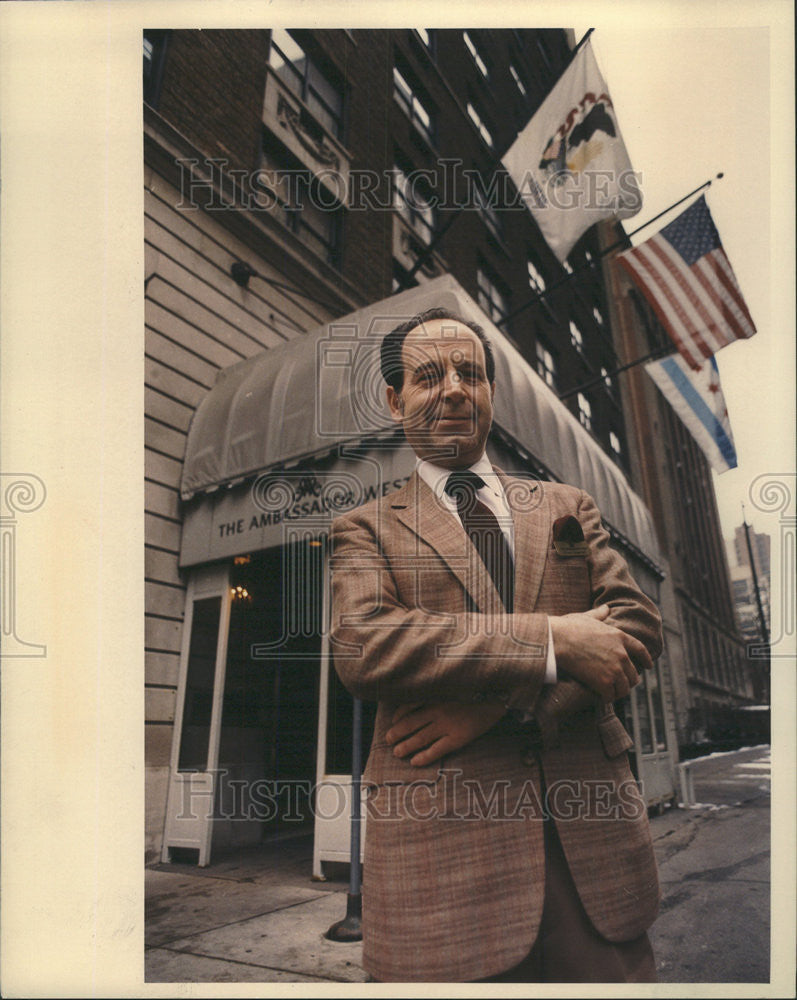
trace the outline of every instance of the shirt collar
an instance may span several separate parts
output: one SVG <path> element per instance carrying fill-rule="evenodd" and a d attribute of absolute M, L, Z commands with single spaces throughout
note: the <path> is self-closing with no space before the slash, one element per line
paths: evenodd
<path fill-rule="evenodd" d="M 419 460 L 416 466 L 419 477 L 430 487 L 438 499 L 445 502 L 450 500 L 445 493 L 445 485 L 449 475 L 454 471 L 427 460 Z M 469 470 L 482 477 L 485 482 L 485 488 L 498 497 L 502 496 L 501 487 L 493 468 L 485 452 L 480 459 L 469 467 Z"/>

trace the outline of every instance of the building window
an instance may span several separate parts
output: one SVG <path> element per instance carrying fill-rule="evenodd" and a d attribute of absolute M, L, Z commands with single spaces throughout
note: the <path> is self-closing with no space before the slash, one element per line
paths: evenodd
<path fill-rule="evenodd" d="M 466 46 L 483 77 L 488 80 L 489 74 L 487 66 L 484 60 L 480 54 L 474 42 L 468 32 L 464 30 L 463 37 Z"/>
<path fill-rule="evenodd" d="M 416 277 L 409 278 L 409 272 L 394 260 L 393 263 L 392 286 L 392 295 L 411 287 L 415 287 L 419 284 Z"/>
<path fill-rule="evenodd" d="M 156 107 L 159 100 L 168 34 L 168 30 L 145 30 L 143 34 L 143 100 L 152 107 Z"/>
<path fill-rule="evenodd" d="M 508 295 L 499 286 L 498 282 L 484 265 L 479 265 L 477 272 L 478 303 L 492 321 L 498 323 L 504 319 L 508 313 Z"/>
<path fill-rule="evenodd" d="M 621 442 L 619 437 L 613 429 L 609 434 L 609 441 L 612 453 L 617 461 L 622 461 L 623 458 Z"/>
<path fill-rule="evenodd" d="M 538 34 L 535 40 L 538 51 L 546 67 L 550 69 L 552 64 L 547 42 Z"/>
<path fill-rule="evenodd" d="M 487 146 L 492 149 L 494 145 L 492 134 L 485 124 L 482 117 L 471 102 L 467 103 L 467 113 L 473 123 Z"/>
<path fill-rule="evenodd" d="M 572 346 L 580 353 L 583 354 L 583 337 L 579 329 L 573 320 L 570 320 L 569 326 L 570 332 L 570 338 Z"/>
<path fill-rule="evenodd" d="M 598 307 L 594 305 L 593 310 L 593 316 L 596 322 L 599 326 L 603 326 L 603 317 Z"/>
<path fill-rule="evenodd" d="M 527 264 L 527 268 L 530 288 L 540 293 L 545 291 L 546 285 L 545 280 L 533 260 L 528 257 Z"/>
<path fill-rule="evenodd" d="M 554 356 L 542 339 L 538 338 L 536 345 L 536 366 L 537 372 L 547 385 L 558 392 L 558 383 L 556 363 Z"/>
<path fill-rule="evenodd" d="M 510 64 L 509 69 L 512 77 L 521 95 L 525 98 L 527 95 L 527 90 L 518 72 L 513 64 Z"/>
<path fill-rule="evenodd" d="M 420 189 L 417 179 L 407 173 L 400 167 L 395 165 L 393 175 L 394 207 L 423 242 L 428 245 L 432 240 L 435 222 L 435 215 L 432 203 L 432 195 Z"/>
<path fill-rule="evenodd" d="M 582 393 L 578 393 L 577 399 L 578 405 L 578 412 L 579 420 L 584 427 L 588 430 L 592 430 L 592 414 L 591 405 L 589 401 Z"/>
<path fill-rule="evenodd" d="M 613 384 L 612 379 L 607 370 L 605 366 L 601 366 L 601 375 L 603 379 L 604 384 L 609 391 L 613 391 Z"/>
<path fill-rule="evenodd" d="M 339 259 L 342 223 L 342 210 L 329 190 L 325 189 L 308 169 L 291 166 L 284 155 L 264 142 L 261 167 L 257 175 L 257 188 L 268 201 L 271 214 L 276 218 L 317 254 L 329 263 L 337 265 Z"/>
<path fill-rule="evenodd" d="M 394 67 L 393 73 L 394 85 L 394 97 L 412 123 L 415 129 L 431 144 L 433 143 L 433 117 L 429 109 L 413 90 L 405 77 L 398 68 Z"/>
<path fill-rule="evenodd" d="M 490 202 L 488 196 L 483 189 L 481 184 L 475 183 L 473 189 L 474 199 L 476 202 L 482 219 L 490 232 L 498 242 L 503 242 L 504 236 L 503 221 L 500 214 Z"/>
<path fill-rule="evenodd" d="M 433 54 L 433 38 L 430 29 L 420 28 L 415 28 L 414 31 L 420 39 L 424 46 L 430 54 Z"/>
<path fill-rule="evenodd" d="M 341 211 L 329 211 L 317 204 L 312 194 L 313 186 L 316 182 L 311 182 L 300 197 L 298 207 L 291 212 L 291 228 L 303 242 L 330 263 L 334 264 L 338 261 L 341 227 Z M 330 200 L 328 194 L 325 199 Z"/>
<path fill-rule="evenodd" d="M 269 57 L 269 63 L 283 83 L 303 102 L 314 117 L 327 131 L 337 138 L 341 138 L 343 119 L 343 92 L 309 57 L 301 46 L 284 28 L 272 29 Z"/>

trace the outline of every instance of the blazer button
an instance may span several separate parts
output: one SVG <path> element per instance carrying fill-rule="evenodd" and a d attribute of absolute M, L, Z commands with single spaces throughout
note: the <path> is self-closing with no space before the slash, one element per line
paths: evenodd
<path fill-rule="evenodd" d="M 522 759 L 523 763 L 529 766 L 534 765 L 538 763 L 538 756 L 534 751 L 530 750 L 525 750 L 522 755 Z"/>
<path fill-rule="evenodd" d="M 484 702 L 485 698 L 484 694 L 479 692 L 473 695 L 473 702 L 478 703 Z"/>

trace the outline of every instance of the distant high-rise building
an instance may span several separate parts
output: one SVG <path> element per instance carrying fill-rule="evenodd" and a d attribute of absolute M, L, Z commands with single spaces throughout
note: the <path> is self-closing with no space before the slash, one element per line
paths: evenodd
<path fill-rule="evenodd" d="M 748 526 L 749 532 L 749 544 L 752 551 L 755 566 L 759 579 L 768 581 L 770 577 L 770 538 L 768 534 L 756 532 Z M 750 566 L 750 554 L 744 524 L 736 527 L 732 545 L 734 557 L 732 564 L 738 566 Z"/>
<path fill-rule="evenodd" d="M 734 605 L 740 630 L 748 651 L 756 650 L 771 633 L 771 616 L 770 535 L 756 532 L 750 526 L 741 525 L 736 528 L 733 541 L 727 543 L 733 592 Z M 751 663 L 754 673 L 754 689 L 756 700 L 762 703 L 769 703 L 769 660 L 756 661 L 751 656 Z M 753 556 L 751 567 L 750 550 Z"/>

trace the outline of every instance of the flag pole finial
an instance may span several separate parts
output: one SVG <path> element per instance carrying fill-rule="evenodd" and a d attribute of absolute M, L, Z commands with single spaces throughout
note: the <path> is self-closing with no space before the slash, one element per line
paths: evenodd
<path fill-rule="evenodd" d="M 571 61 L 587 41 L 595 29 L 594 27 L 587 30 L 587 31 L 578 43 L 573 50 L 571 54 Z"/>

